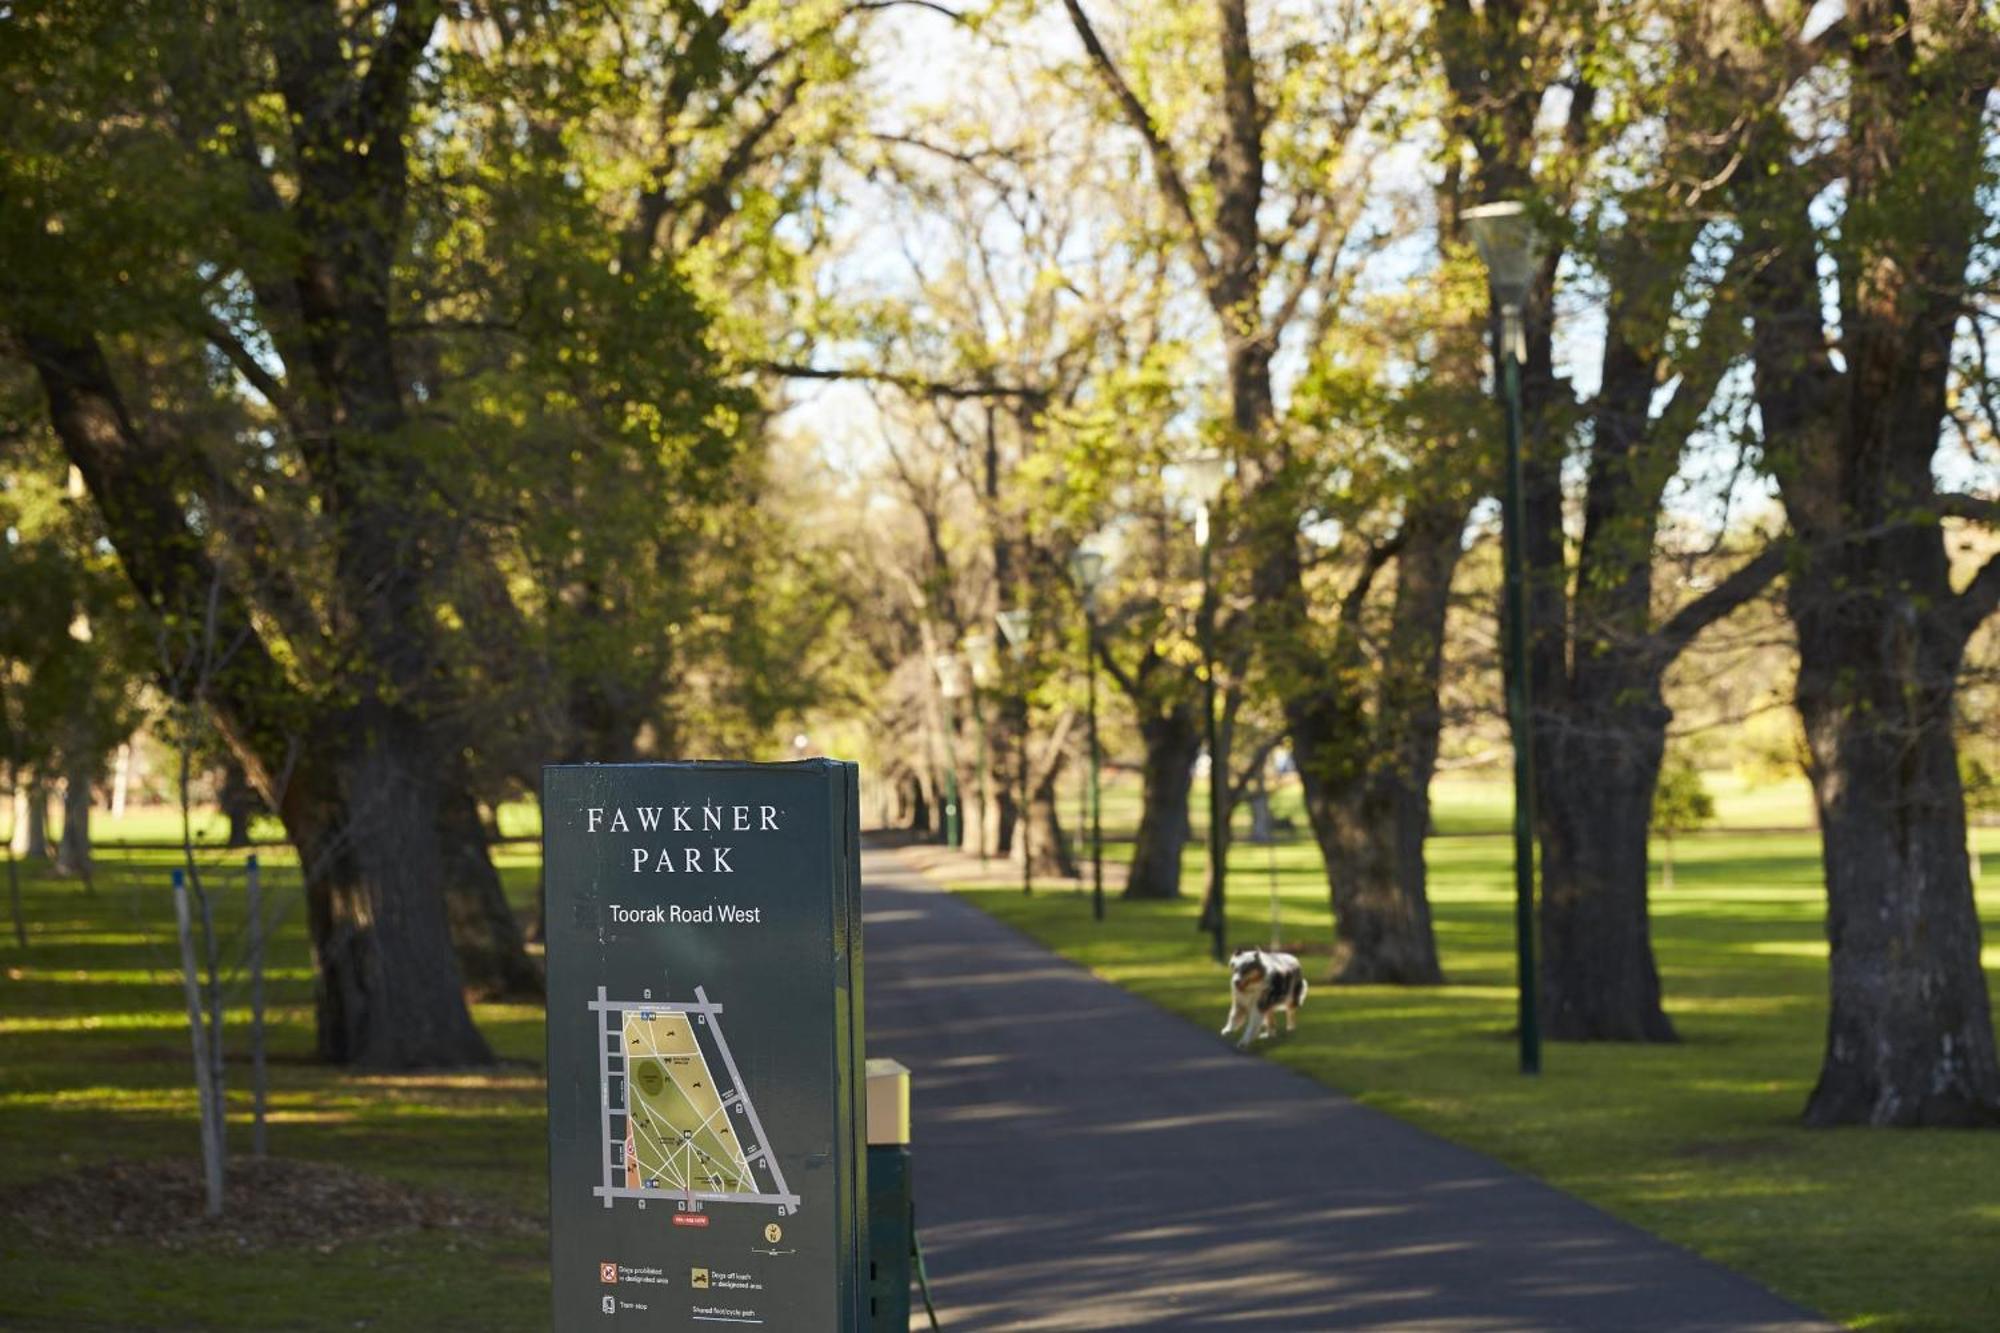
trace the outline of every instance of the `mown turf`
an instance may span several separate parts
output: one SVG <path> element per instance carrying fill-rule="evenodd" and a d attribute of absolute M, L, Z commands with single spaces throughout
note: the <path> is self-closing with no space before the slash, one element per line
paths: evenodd
<path fill-rule="evenodd" d="M 211 1247 L 170 1254 L 142 1242 L 52 1246 L 5 1216 L 7 1194 L 52 1173 L 83 1170 L 108 1157 L 144 1161 L 196 1155 L 195 1098 L 167 880 L 171 852 L 104 849 L 93 893 L 30 870 L 23 879 L 31 944 L 22 952 L 7 927 L 0 950 L 0 1326 L 39 1329 L 538 1329 L 547 1327 L 545 1126 L 540 1006 L 480 1006 L 478 1020 L 505 1064 L 470 1074 L 357 1075 L 312 1065 L 311 984 L 295 864 L 266 847 L 266 894 L 274 909 L 284 911 L 269 970 L 271 1150 L 276 1154 L 328 1161 L 458 1197 L 483 1225 L 233 1254 Z M 229 994 L 231 1151 L 249 1152 L 248 993 L 240 984 Z M 224 965 L 236 959 L 242 938 L 241 854 L 202 853 L 215 894 Z M 510 892 L 524 903 L 533 892 L 533 860 L 503 856 Z M 148 839 L 161 831 L 142 819 L 128 833 Z"/>
<path fill-rule="evenodd" d="M 1670 1013 L 1685 1040 L 1675 1047 L 1549 1046 L 1539 1079 L 1517 1073 L 1509 841 L 1492 835 L 1507 809 L 1503 793 L 1461 786 L 1448 790 L 1430 852 L 1432 895 L 1448 985 L 1430 989 L 1315 986 L 1299 1033 L 1267 1048 L 1268 1057 L 1568 1189 L 1648 1229 L 1743 1271 L 1860 1329 L 1986 1332 L 2000 1327 L 2000 1132 L 1805 1131 L 1797 1119 L 1817 1072 L 1825 1019 L 1825 950 L 1817 839 L 1812 834 L 1722 833 L 1680 839 L 1676 889 L 1655 894 L 1653 924 Z M 961 886 L 962 895 L 1128 989 L 1213 1030 L 1227 1005 L 1221 975 L 1193 928 L 1195 903 L 1112 903 L 1108 921 L 1094 926 L 1082 895 Z M 1230 940 L 1262 944 L 1269 934 L 1271 884 L 1277 883 L 1284 940 L 1319 952 L 1307 965 L 1323 971 L 1331 918 L 1316 854 L 1297 839 L 1273 849 L 1238 844 L 1231 858 Z M 2000 838 L 1986 830 L 1984 917 L 1989 978 L 2000 960 Z M 1202 852 L 1190 848 L 1184 890 L 1199 893 Z M 1761 823 L 1782 804 L 1769 796 L 1746 820 Z"/>
<path fill-rule="evenodd" d="M 1671 1049 L 1551 1048 L 1539 1081 L 1513 1073 L 1512 968 L 1504 794 L 1478 784 L 1446 783 L 1432 855 L 1439 933 L 1451 985 L 1429 991 L 1315 988 L 1301 1033 L 1270 1054 L 1367 1101 L 1495 1154 L 1863 1328 L 1990 1331 L 2000 1308 L 2000 1134 L 1806 1133 L 1795 1121 L 1816 1069 L 1824 1014 L 1824 957 L 1816 840 L 1809 834 L 1721 834 L 1682 840 L 1677 890 L 1657 896 L 1655 922 L 1672 1014 L 1688 1041 Z M 273 1152 L 332 1162 L 452 1195 L 510 1225 L 418 1232 L 246 1254 L 167 1252 L 127 1240 L 88 1248 L 49 1247 L 0 1217 L 0 1327 L 78 1329 L 538 1329 L 547 1327 L 541 1013 L 533 1006 L 481 1006 L 478 1019 L 507 1064 L 469 1075 L 361 1076 L 312 1066 L 310 983 L 295 871 L 281 852 L 264 849 L 271 902 L 290 904 L 271 959 Z M 33 871 L 25 879 L 31 941 L 24 953 L 0 930 L 0 1193 L 112 1156 L 144 1161 L 195 1154 L 194 1098 L 162 849 L 105 850 L 95 895 Z M 967 895 L 1139 993 L 1212 1029 L 1221 1022 L 1221 984 L 1192 928 L 1192 904 L 1114 904 L 1106 927 L 1092 927 L 1083 898 L 1047 889 L 1030 902 L 998 888 Z M 1274 864 L 1287 941 L 1323 948 L 1330 922 L 1312 852 L 1297 840 L 1273 850 L 1239 844 L 1232 863 L 1232 937 L 1263 938 Z M 1724 801 L 1724 821 L 1768 827 L 1791 822 L 1796 792 Z M 2000 968 L 2000 838 L 1987 831 L 1987 965 Z M 247 1069 L 231 1063 L 232 1147 L 247 1152 Z M 217 885 L 226 959 L 241 941 L 240 885 Z M 502 854 L 510 891 L 525 905 L 534 885 L 533 847 Z M 1107 827 L 1120 828 L 1133 796 L 1120 782 L 1107 799 Z M 232 1052 L 240 1052 L 248 996 L 231 995 Z M 157 820 L 130 826 L 139 839 L 172 834 Z M 203 851 L 206 864 L 235 868 L 241 855 Z M 1197 885 L 1201 853 L 1190 850 L 1187 885 Z M 533 831 L 515 811 L 509 833 Z"/>

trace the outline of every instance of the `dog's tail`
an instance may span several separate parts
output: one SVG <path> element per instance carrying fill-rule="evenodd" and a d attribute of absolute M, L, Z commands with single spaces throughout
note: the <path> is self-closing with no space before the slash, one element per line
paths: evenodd
<path fill-rule="evenodd" d="M 1302 1007 L 1306 999 L 1308 984 L 1302 971 L 1293 978 L 1293 1002 L 1295 1006 Z"/>

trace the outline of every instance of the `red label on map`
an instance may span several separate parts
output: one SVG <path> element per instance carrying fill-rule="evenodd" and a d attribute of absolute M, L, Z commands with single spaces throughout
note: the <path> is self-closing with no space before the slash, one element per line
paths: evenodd
<path fill-rule="evenodd" d="M 675 1214 L 672 1219 L 673 1225 L 683 1227 L 706 1228 L 709 1224 L 709 1216 L 702 1214 Z"/>

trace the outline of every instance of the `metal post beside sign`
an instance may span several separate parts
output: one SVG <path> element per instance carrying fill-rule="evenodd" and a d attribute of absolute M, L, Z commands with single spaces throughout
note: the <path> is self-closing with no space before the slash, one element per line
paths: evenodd
<path fill-rule="evenodd" d="M 851 764 L 819 759 L 783 764 L 709 763 L 547 766 L 542 779 L 547 908 L 549 1121 L 554 1325 L 558 1330 L 703 1330 L 756 1327 L 775 1333 L 861 1333 L 868 1296 L 857 769 Z"/>
<path fill-rule="evenodd" d="M 911 1257 L 915 1245 L 910 1152 L 910 1077 L 908 1069 L 892 1059 L 866 1060 L 869 1215 L 869 1328 L 877 1333 L 908 1333 L 910 1322 Z"/>

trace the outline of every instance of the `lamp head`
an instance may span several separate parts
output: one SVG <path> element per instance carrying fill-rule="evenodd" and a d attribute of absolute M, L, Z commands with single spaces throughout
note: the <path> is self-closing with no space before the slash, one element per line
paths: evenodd
<path fill-rule="evenodd" d="M 993 636 L 983 633 L 974 633 L 965 637 L 962 648 L 971 670 L 974 685 L 982 689 L 991 683 L 995 667 L 995 648 Z"/>
<path fill-rule="evenodd" d="M 941 695 L 947 700 L 956 700 L 965 694 L 965 665 L 955 653 L 941 652 L 934 657 L 933 664 L 938 676 Z"/>
<path fill-rule="evenodd" d="M 1228 476 L 1228 461 L 1220 455 L 1201 455 L 1175 464 L 1180 478 L 1180 488 L 1188 498 L 1204 508 L 1212 507 L 1220 495 Z"/>
<path fill-rule="evenodd" d="M 1535 270 L 1537 251 L 1535 228 L 1525 205 L 1517 200 L 1479 205 L 1464 212 L 1461 219 L 1487 270 L 1496 303 L 1503 309 L 1520 309 L 1525 305 Z"/>
<path fill-rule="evenodd" d="M 1011 651 L 1018 657 L 1027 646 L 1032 626 L 1032 612 L 1025 608 L 1014 608 L 999 612 L 995 619 Z"/>
<path fill-rule="evenodd" d="M 1077 548 L 1071 557 L 1070 566 L 1072 576 L 1080 590 L 1087 596 L 1094 594 L 1101 585 L 1105 571 L 1106 560 L 1103 552 L 1091 546 L 1085 545 Z"/>

